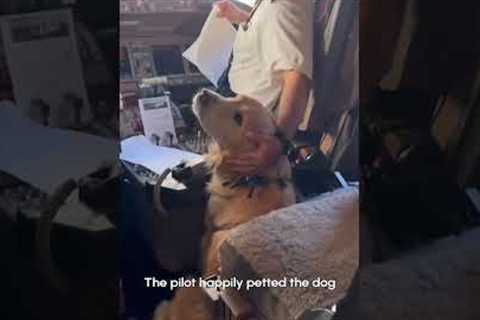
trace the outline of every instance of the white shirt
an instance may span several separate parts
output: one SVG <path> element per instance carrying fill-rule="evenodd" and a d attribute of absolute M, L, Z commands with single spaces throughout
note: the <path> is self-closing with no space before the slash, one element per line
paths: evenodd
<path fill-rule="evenodd" d="M 263 0 L 250 21 L 246 30 L 241 25 L 238 29 L 233 50 L 233 59 L 229 75 L 229 79 L 232 90 L 237 94 L 241 94 L 254 98 L 271 110 L 275 107 L 279 99 L 283 86 L 282 72 L 294 70 L 302 73 L 312 79 L 313 61 L 313 17 L 314 7 L 313 0 Z"/>

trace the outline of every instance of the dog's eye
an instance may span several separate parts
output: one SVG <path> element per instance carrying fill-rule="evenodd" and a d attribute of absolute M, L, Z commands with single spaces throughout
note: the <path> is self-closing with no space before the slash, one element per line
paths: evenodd
<path fill-rule="evenodd" d="M 236 123 L 240 126 L 242 125 L 243 119 L 242 114 L 239 112 L 237 112 L 235 113 L 233 118 Z"/>

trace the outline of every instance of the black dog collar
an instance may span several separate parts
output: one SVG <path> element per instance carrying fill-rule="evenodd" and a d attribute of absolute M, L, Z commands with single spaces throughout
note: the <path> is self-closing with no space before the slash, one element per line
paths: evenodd
<path fill-rule="evenodd" d="M 276 184 L 282 189 L 286 188 L 290 180 L 285 178 L 272 178 L 261 176 L 255 175 L 257 176 L 245 176 L 233 181 L 227 181 L 223 183 L 223 187 L 230 187 L 231 189 L 240 188 L 246 188 L 250 189 L 248 196 L 248 198 L 252 198 L 255 188 L 261 188 L 269 186 L 273 184 Z"/>
<path fill-rule="evenodd" d="M 287 156 L 290 161 L 294 161 L 295 155 L 295 147 L 293 143 L 292 143 L 290 139 L 288 139 L 284 133 L 278 129 L 277 129 L 274 135 L 280 142 L 282 146 L 282 154 Z"/>

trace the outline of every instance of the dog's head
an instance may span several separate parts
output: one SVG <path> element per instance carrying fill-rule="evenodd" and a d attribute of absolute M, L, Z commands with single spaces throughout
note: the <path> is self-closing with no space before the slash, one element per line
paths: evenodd
<path fill-rule="evenodd" d="M 257 101 L 251 98 L 244 96 L 238 96 L 234 98 L 226 98 L 210 90 L 203 89 L 194 97 L 193 104 L 193 110 L 199 120 L 202 127 L 209 136 L 213 138 L 221 150 L 226 150 L 240 152 L 248 150 L 253 147 L 245 137 L 245 132 L 250 131 L 262 132 L 268 134 L 274 134 L 275 130 L 275 123 L 270 112 Z"/>

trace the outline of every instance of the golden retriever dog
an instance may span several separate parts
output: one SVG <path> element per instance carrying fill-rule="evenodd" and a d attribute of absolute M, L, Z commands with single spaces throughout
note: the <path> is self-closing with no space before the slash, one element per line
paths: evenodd
<path fill-rule="evenodd" d="M 234 98 L 226 98 L 208 90 L 203 90 L 194 97 L 193 104 L 193 109 L 203 129 L 214 140 L 205 159 L 211 169 L 212 177 L 208 187 L 210 195 L 205 220 L 205 232 L 202 242 L 202 274 L 204 278 L 219 272 L 219 262 L 218 255 L 220 246 L 227 237 L 230 230 L 259 216 L 264 215 L 276 209 L 291 205 L 295 202 L 295 194 L 291 181 L 291 169 L 287 157 L 282 157 L 269 168 L 259 173 L 254 177 L 243 177 L 236 174 L 223 164 L 223 160 L 226 155 L 233 155 L 255 150 L 256 146 L 244 135 L 248 131 L 256 131 L 274 135 L 276 131 L 276 127 L 272 114 L 256 100 L 243 96 L 238 96 Z M 214 304 L 201 288 L 185 288 L 177 290 L 173 300 L 167 307 L 156 313 L 155 320 L 215 320 Z"/>

